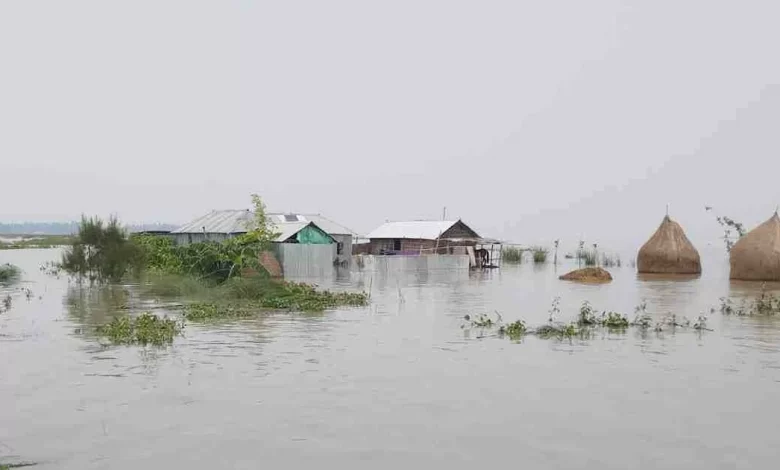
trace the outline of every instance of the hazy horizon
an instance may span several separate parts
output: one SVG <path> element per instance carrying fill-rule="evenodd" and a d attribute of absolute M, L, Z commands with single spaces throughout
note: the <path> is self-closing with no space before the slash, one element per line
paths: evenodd
<path fill-rule="evenodd" d="M 387 220 L 440 218 L 445 205 L 449 218 L 461 218 L 484 235 L 530 244 L 575 243 L 578 238 L 624 249 L 643 243 L 659 224 L 667 207 L 698 247 L 715 242 L 723 233 L 705 204 L 752 227 L 768 218 L 780 202 L 776 181 L 780 138 L 774 130 L 780 116 L 780 62 L 771 59 L 780 34 L 774 24 L 780 8 L 775 2 L 487 1 L 345 2 L 208 2 L 184 0 L 122 3 L 90 1 L 0 3 L 0 52 L 4 65 L 0 86 L 0 222 L 76 220 L 81 214 L 120 217 L 124 223 L 183 223 L 212 210 L 250 207 L 250 193 L 259 193 L 272 211 L 321 213 L 363 234 Z"/>

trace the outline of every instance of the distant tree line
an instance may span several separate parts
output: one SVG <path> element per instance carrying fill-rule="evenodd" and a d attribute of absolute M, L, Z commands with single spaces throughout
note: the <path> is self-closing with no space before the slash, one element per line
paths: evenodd
<path fill-rule="evenodd" d="M 69 235 L 78 233 L 80 226 L 80 222 L 75 221 L 73 222 L 33 222 L 11 223 L 0 223 L 0 234 L 15 234 L 19 235 L 24 234 L 63 235 Z M 178 226 L 170 224 L 142 224 L 140 225 L 130 225 L 126 227 L 128 232 L 153 231 L 163 231 L 175 229 Z"/>

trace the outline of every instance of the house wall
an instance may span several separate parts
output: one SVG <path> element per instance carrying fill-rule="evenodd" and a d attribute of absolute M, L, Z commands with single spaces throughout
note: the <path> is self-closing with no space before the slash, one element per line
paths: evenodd
<path fill-rule="evenodd" d="M 286 279 L 291 279 L 332 275 L 334 268 L 334 261 L 337 257 L 336 252 L 336 244 L 308 244 L 282 243 L 274 243 L 273 250 L 282 268 L 282 273 Z"/>
<path fill-rule="evenodd" d="M 468 272 L 469 268 L 469 257 L 466 255 L 432 255 L 410 256 L 387 256 L 357 255 L 353 266 L 360 271 L 370 271 L 382 273 L 405 273 L 414 272 L 419 273 L 433 271 L 463 271 Z"/>
<path fill-rule="evenodd" d="M 234 236 L 230 234 L 216 233 L 174 233 L 169 235 L 177 245 L 185 245 L 193 243 L 198 243 L 207 241 L 222 242 Z"/>
<path fill-rule="evenodd" d="M 455 247 L 469 245 L 474 247 L 475 242 L 459 242 L 455 243 L 444 240 L 438 242 L 435 240 L 411 239 L 401 239 L 401 251 L 409 254 L 422 252 L 422 254 L 455 254 Z M 370 243 L 370 248 L 363 253 L 368 254 L 378 255 L 385 251 L 394 251 L 394 239 L 372 239 Z"/>

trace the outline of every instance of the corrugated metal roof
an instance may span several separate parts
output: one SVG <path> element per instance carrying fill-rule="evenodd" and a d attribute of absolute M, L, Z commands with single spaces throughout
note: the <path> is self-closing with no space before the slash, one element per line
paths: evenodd
<path fill-rule="evenodd" d="M 451 228 L 458 221 L 406 221 L 404 222 L 388 222 L 379 227 L 366 236 L 370 239 L 422 239 L 431 240 L 436 239 L 444 232 Z"/>
<path fill-rule="evenodd" d="M 213 211 L 190 222 L 172 231 L 172 233 L 213 233 L 228 234 L 243 233 L 247 231 L 247 224 L 251 222 L 253 218 L 253 212 L 246 210 L 220 210 Z"/>
<path fill-rule="evenodd" d="M 310 224 L 310 222 L 287 222 L 283 223 L 276 223 L 275 231 L 281 234 L 275 239 L 278 241 L 284 241 L 298 233 L 302 229 Z"/>
<path fill-rule="evenodd" d="M 213 211 L 186 224 L 176 229 L 171 233 L 206 233 L 235 234 L 246 233 L 248 229 L 248 225 L 252 222 L 254 216 L 254 212 L 245 210 L 221 210 L 217 211 Z M 283 241 L 293 236 L 306 226 L 313 224 L 328 233 L 326 229 L 322 228 L 318 223 L 310 221 L 283 222 L 273 216 L 272 220 L 275 225 L 275 230 L 280 233 L 276 240 Z"/>
<path fill-rule="evenodd" d="M 331 235 L 358 235 L 354 231 L 325 217 L 320 214 L 298 213 L 269 213 L 268 215 L 275 223 L 279 224 L 283 222 L 286 216 L 292 215 L 297 216 L 298 221 L 307 221 L 312 222 L 327 233 Z"/>

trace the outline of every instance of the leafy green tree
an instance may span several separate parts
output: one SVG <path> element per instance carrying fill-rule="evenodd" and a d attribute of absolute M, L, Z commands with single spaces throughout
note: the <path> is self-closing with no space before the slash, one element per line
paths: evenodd
<path fill-rule="evenodd" d="M 89 218 L 82 216 L 77 235 L 63 255 L 61 266 L 65 271 L 82 279 L 87 279 L 91 282 L 118 282 L 132 269 L 140 269 L 141 263 L 141 253 L 137 246 L 129 240 L 126 232 L 115 217 L 111 217 L 107 223 L 97 217 Z"/>

